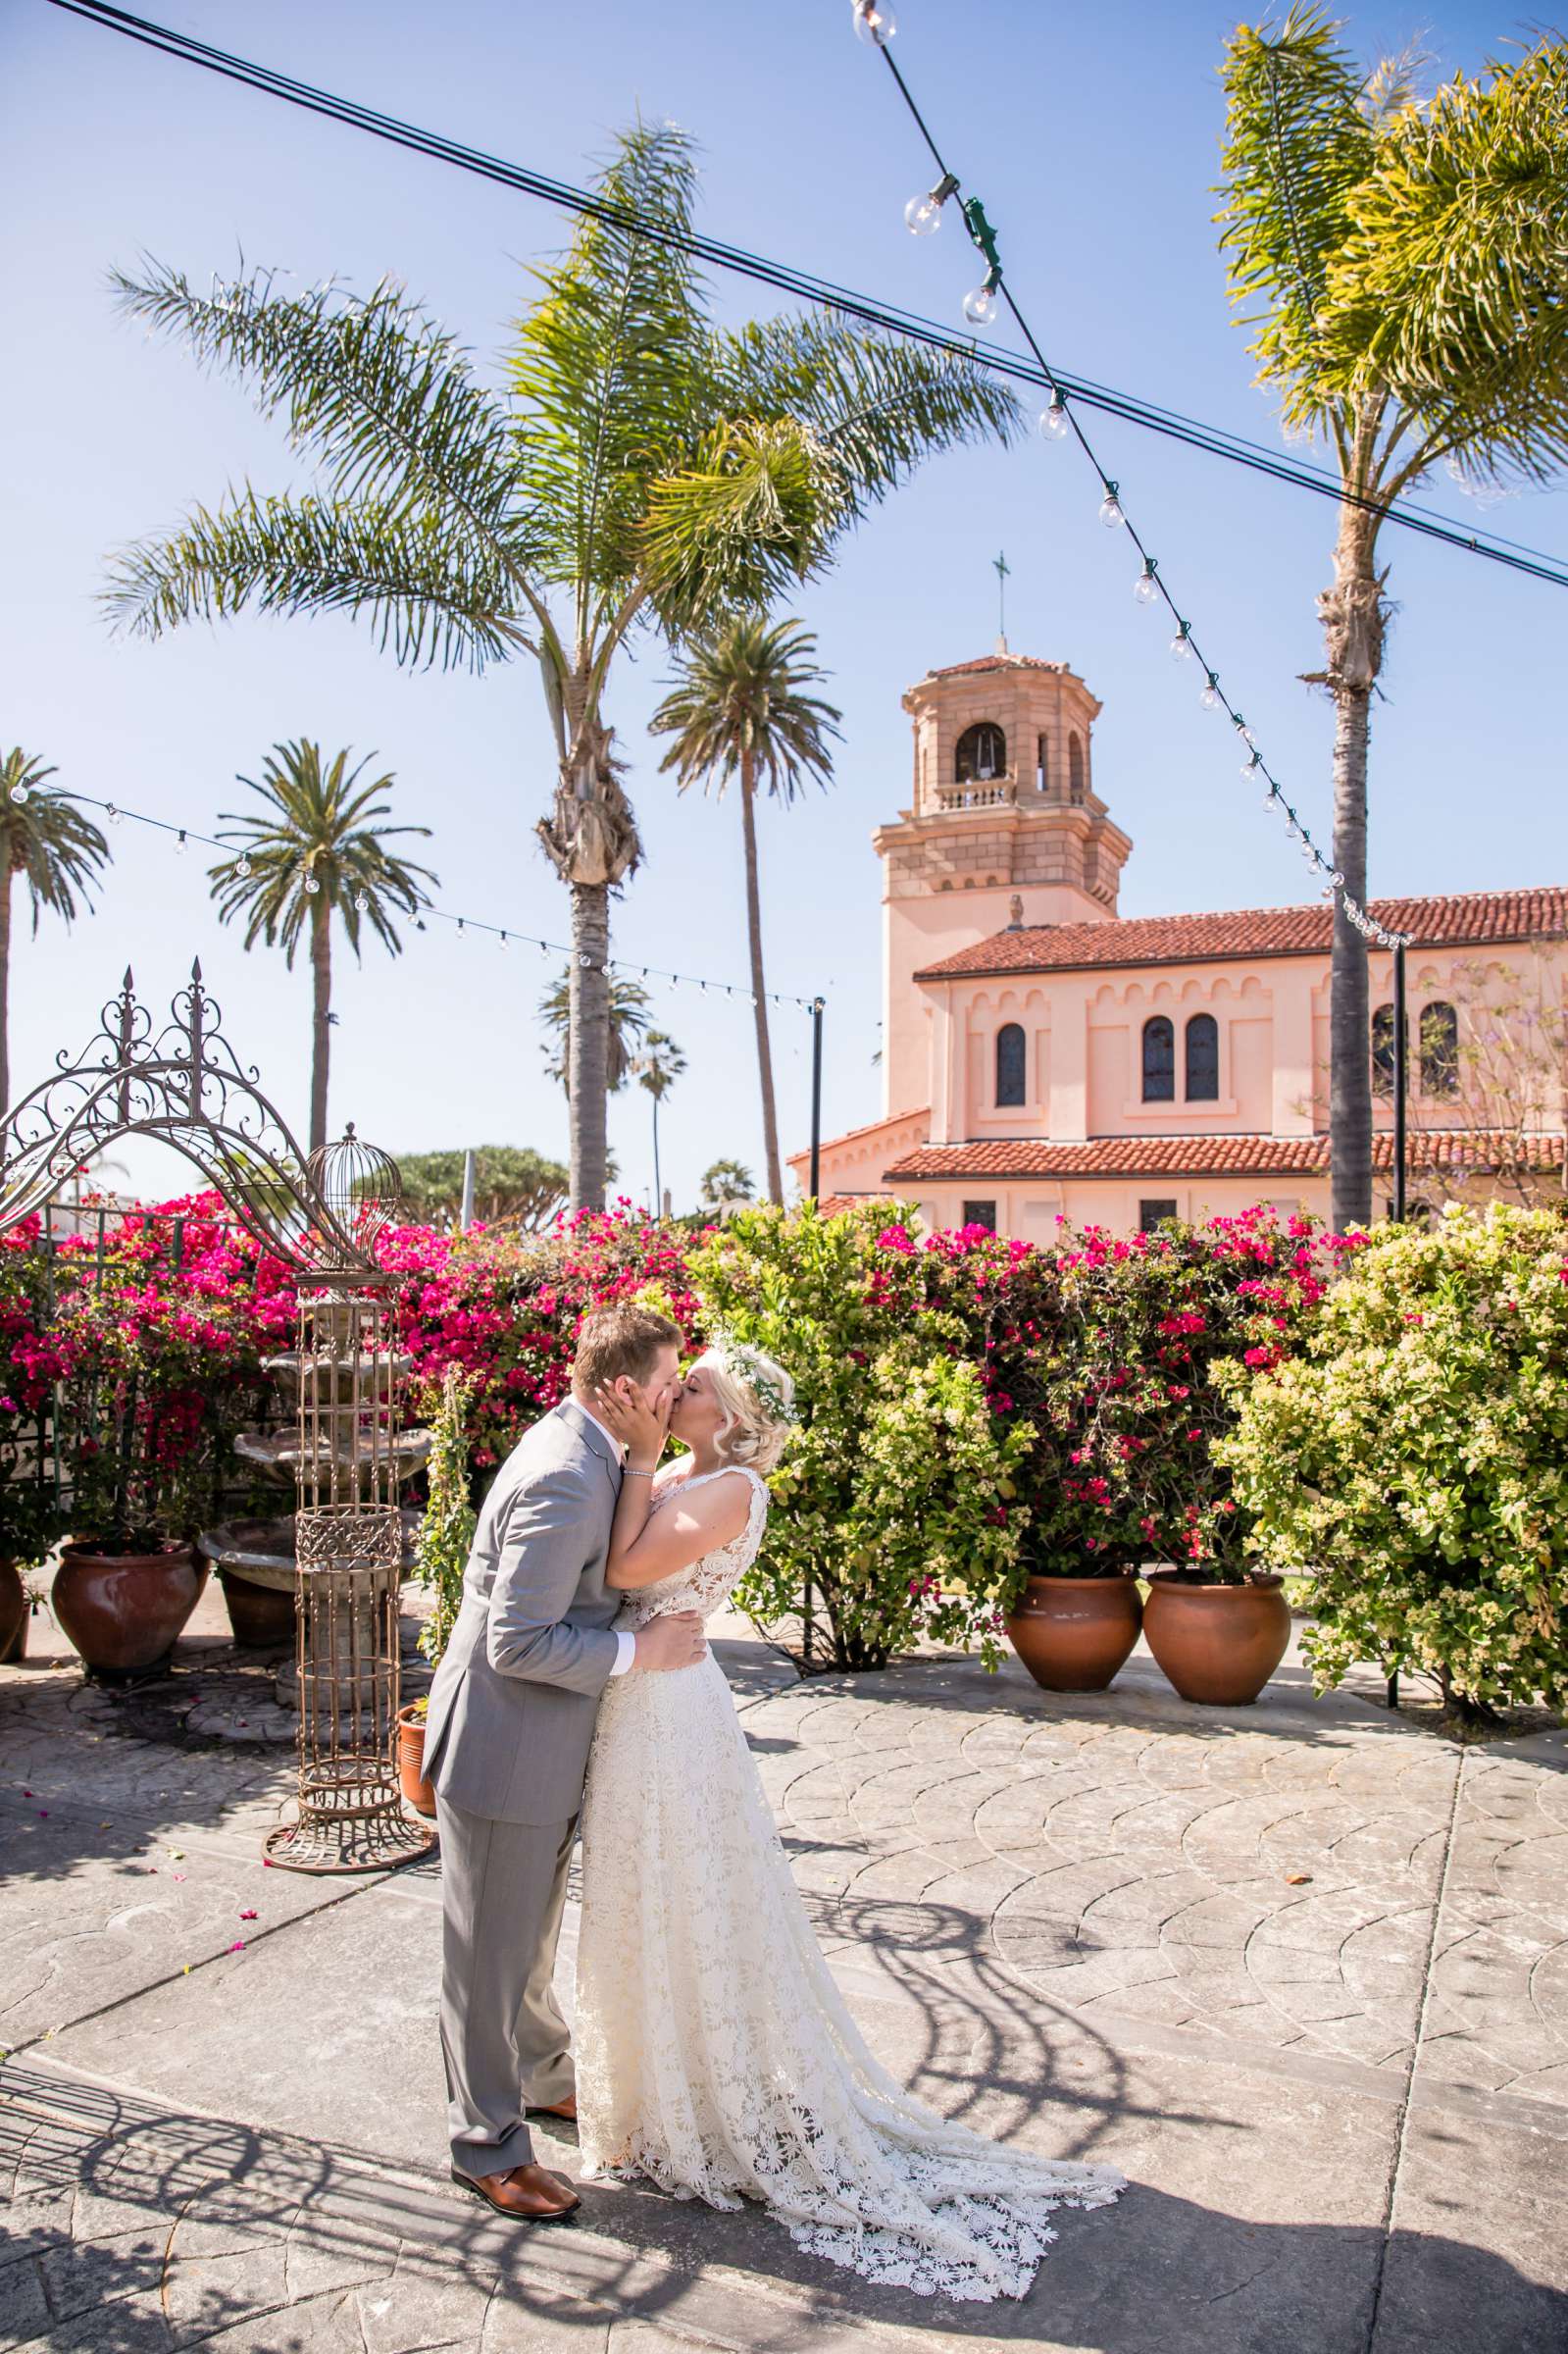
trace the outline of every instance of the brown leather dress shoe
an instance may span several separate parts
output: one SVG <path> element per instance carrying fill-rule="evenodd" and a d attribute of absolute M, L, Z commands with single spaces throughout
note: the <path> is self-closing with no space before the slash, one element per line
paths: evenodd
<path fill-rule="evenodd" d="M 499 2175 L 472 2178 L 454 2168 L 450 2170 L 453 2181 L 474 2194 L 503 2217 L 520 2223 L 543 2225 L 563 2223 L 582 2205 L 564 2176 L 531 2163 Z"/>
<path fill-rule="evenodd" d="M 531 2105 L 526 2112 L 530 2116 L 555 2117 L 574 2124 L 579 2119 L 575 2093 L 568 2095 L 559 2103 L 544 2105 Z"/>

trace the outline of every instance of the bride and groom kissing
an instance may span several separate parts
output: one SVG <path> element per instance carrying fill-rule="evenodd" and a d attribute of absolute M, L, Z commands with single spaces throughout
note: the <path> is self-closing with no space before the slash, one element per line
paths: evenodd
<path fill-rule="evenodd" d="M 721 1668 L 703 1629 L 758 1553 L 770 1506 L 767 1478 L 791 1434 L 793 1385 L 784 1368 L 752 1347 L 722 1340 L 682 1374 L 680 1328 L 646 1306 L 625 1303 L 589 1314 L 581 1334 L 570 1395 L 526 1433 L 493 1480 L 472 1545 L 461 1611 L 430 1692 L 425 1757 L 436 1790 L 443 1880 L 442 2035 L 453 2179 L 519 2225 L 564 2224 L 582 2204 L 567 2178 L 535 2162 L 530 2116 L 575 2120 L 587 2173 L 643 2181 L 725 2210 L 755 2201 L 809 2251 L 879 2282 L 974 2301 L 1025 2295 L 1052 2231 L 1043 2219 L 1055 2205 L 1101 2206 L 1126 2186 L 1113 2170 L 1024 2154 L 946 2122 L 881 2069 L 847 2012 L 811 1929 Z M 572 1849 L 581 1827 L 583 1866 L 573 2046 L 552 1983 Z M 685 1452 L 663 1462 L 672 1436 Z"/>

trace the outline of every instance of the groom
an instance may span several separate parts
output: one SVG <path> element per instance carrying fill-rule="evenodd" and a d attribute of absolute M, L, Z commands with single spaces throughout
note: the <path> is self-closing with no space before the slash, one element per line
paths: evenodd
<path fill-rule="evenodd" d="M 569 1398 L 528 1431 L 497 1473 L 481 1511 L 465 1575 L 463 1604 L 430 1695 L 425 1758 L 435 1788 L 443 1866 L 443 1970 L 440 2015 L 453 2177 L 504 2215 L 526 2223 L 560 2222 L 581 2204 L 563 2177 L 534 2164 L 528 2113 L 576 2117 L 569 2037 L 551 1987 L 568 1872 L 598 1704 L 611 1675 L 686 1668 L 705 1653 L 698 1614 L 660 1616 L 633 1634 L 610 1629 L 621 1597 L 604 1586 L 611 1526 L 623 1476 L 622 1449 L 586 1405 L 600 1387 L 627 1387 L 661 1409 L 678 1382 L 680 1329 L 666 1317 L 629 1304 L 598 1310 L 583 1322 Z"/>

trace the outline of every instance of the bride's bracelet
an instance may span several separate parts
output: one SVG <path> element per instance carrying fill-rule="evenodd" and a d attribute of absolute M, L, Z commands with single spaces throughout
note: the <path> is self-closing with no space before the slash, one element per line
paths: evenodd
<path fill-rule="evenodd" d="M 652 1480 L 656 1475 L 655 1469 L 640 1469 L 626 1463 L 623 1467 L 623 1475 Z"/>

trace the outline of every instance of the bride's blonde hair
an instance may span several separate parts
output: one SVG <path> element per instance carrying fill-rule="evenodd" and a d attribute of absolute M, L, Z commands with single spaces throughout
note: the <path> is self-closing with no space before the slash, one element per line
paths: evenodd
<path fill-rule="evenodd" d="M 747 1344 L 723 1341 L 702 1353 L 695 1364 L 707 1372 L 725 1419 L 716 1437 L 716 1447 L 730 1461 L 765 1475 L 774 1468 L 783 1455 L 793 1421 L 794 1381 L 776 1360 Z"/>

